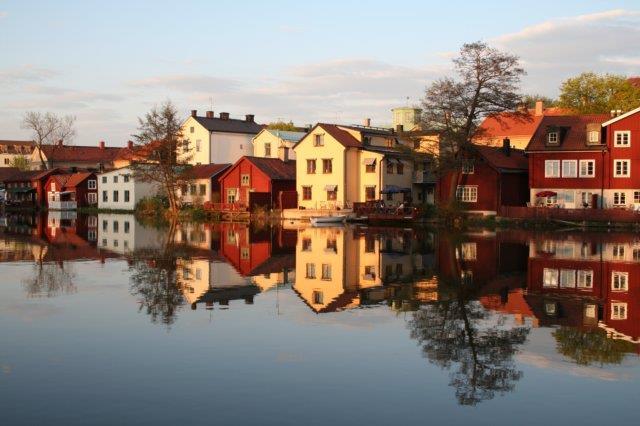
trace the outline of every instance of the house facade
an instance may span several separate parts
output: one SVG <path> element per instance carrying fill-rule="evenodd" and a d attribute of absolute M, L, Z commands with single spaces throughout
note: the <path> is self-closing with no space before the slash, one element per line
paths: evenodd
<path fill-rule="evenodd" d="M 136 179 L 134 170 L 129 166 L 124 167 L 105 172 L 98 175 L 98 206 L 100 209 L 121 210 L 126 210 L 133 211 L 140 200 L 146 197 L 152 197 L 158 194 L 159 188 L 157 184 L 152 182 L 146 182 Z"/>
<path fill-rule="evenodd" d="M 413 159 L 397 149 L 398 142 L 393 130 L 319 123 L 293 147 L 296 154 L 296 189 L 298 196 L 298 205 L 307 209 L 324 209 L 351 208 L 354 202 L 362 202 L 378 200 L 384 198 L 387 205 L 394 206 L 412 199 Z"/>
<path fill-rule="evenodd" d="M 205 116 L 197 116 L 197 110 L 192 110 L 190 117 L 186 119 L 181 128 L 183 138 L 188 142 L 188 149 L 184 152 L 177 154 L 184 159 L 188 159 L 189 163 L 195 165 L 204 165 L 214 163 L 235 163 L 240 157 L 253 155 L 253 144 L 252 140 L 264 127 L 255 122 L 254 116 L 250 114 L 246 115 L 244 120 L 231 118 L 228 112 L 221 112 L 216 118 L 213 111 L 206 111 Z"/>
<path fill-rule="evenodd" d="M 450 172 L 441 177 L 438 184 L 438 195 L 440 203 L 445 204 L 450 203 L 453 192 L 458 201 L 467 212 L 486 215 L 493 215 L 500 214 L 501 206 L 525 206 L 529 198 L 528 183 L 528 163 L 523 151 L 511 147 L 508 139 L 504 139 L 502 147 L 475 145 L 464 149 L 462 153 L 463 158 L 461 169 L 457 173 Z"/>
<path fill-rule="evenodd" d="M 295 152 L 292 150 L 296 143 L 306 135 L 306 132 L 286 131 L 277 130 L 265 128 L 258 133 L 253 139 L 253 155 L 257 157 L 272 158 L 278 158 L 284 161 L 291 160 L 295 160 Z"/>
<path fill-rule="evenodd" d="M 272 209 L 283 208 L 280 204 L 280 192 L 296 191 L 296 161 L 285 161 L 275 158 L 266 158 L 245 156 L 240 159 L 232 166 L 227 169 L 219 178 L 221 195 L 223 204 L 248 207 L 256 203 Z"/>
<path fill-rule="evenodd" d="M 46 169 L 60 168 L 65 169 L 70 169 L 75 168 L 96 171 L 110 170 L 114 168 L 114 161 L 124 148 L 118 147 L 107 147 L 104 141 L 100 141 L 97 146 L 66 145 L 61 141 L 54 145 L 48 145 L 41 148 L 35 147 L 29 158 L 32 170 L 42 170 L 42 160 L 47 165 Z"/>
<path fill-rule="evenodd" d="M 4 140 L 0 140 L 0 168 L 12 167 L 16 158 L 22 157 L 29 159 L 34 149 L 35 145 L 33 141 L 22 141 Z"/>
<path fill-rule="evenodd" d="M 77 172 L 75 173 L 64 173 L 51 175 L 47 180 L 45 186 L 47 208 L 51 210 L 74 210 L 79 207 L 98 206 L 98 196 L 97 177 L 95 173 L 91 172 Z"/>
<path fill-rule="evenodd" d="M 190 204 L 200 205 L 206 202 L 219 203 L 221 199 L 220 192 L 220 184 L 218 179 L 232 164 L 208 164 L 206 165 L 199 165 L 193 166 L 189 172 L 190 182 L 182 186 L 178 191 L 178 195 L 181 199 L 183 203 Z"/>

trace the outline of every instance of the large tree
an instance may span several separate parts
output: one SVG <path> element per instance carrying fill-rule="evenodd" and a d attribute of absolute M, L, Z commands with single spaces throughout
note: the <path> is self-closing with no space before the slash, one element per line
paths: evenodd
<path fill-rule="evenodd" d="M 50 146 L 53 151 L 57 147 L 59 142 L 70 143 L 76 134 L 74 126 L 76 118 L 70 115 L 60 116 L 50 112 L 43 113 L 39 112 L 29 111 L 23 117 L 22 128 L 31 131 L 31 137 L 38 151 L 42 169 L 49 169 L 43 155 L 43 147 Z"/>
<path fill-rule="evenodd" d="M 627 77 L 621 75 L 605 74 L 597 74 L 590 71 L 565 80 L 560 87 L 559 106 L 571 109 L 580 114 L 605 114 L 613 110 L 629 111 L 640 106 L 640 88 L 631 84 Z"/>
<path fill-rule="evenodd" d="M 423 128 L 439 133 L 440 142 L 439 163 L 440 171 L 454 172 L 449 199 L 454 200 L 455 190 L 460 173 L 456 172 L 460 166 L 460 152 L 468 145 L 476 134 L 480 121 L 486 117 L 509 111 L 516 115 L 526 115 L 517 110 L 523 98 L 519 91 L 520 78 L 525 74 L 517 56 L 493 48 L 482 42 L 476 42 L 463 45 L 457 57 L 453 60 L 454 70 L 453 75 L 436 80 L 427 87 L 423 101 Z"/>
<path fill-rule="evenodd" d="M 185 172 L 190 168 L 189 162 L 193 156 L 188 141 L 184 139 L 181 130 L 181 124 L 177 110 L 169 100 L 159 107 L 154 107 L 143 118 L 139 118 L 139 133 L 134 136 L 134 150 L 138 159 L 132 165 L 136 179 L 157 184 L 165 192 L 168 199 L 171 214 L 175 217 L 178 213 L 181 203 L 177 193 L 178 189 L 189 183 L 189 174 Z"/>

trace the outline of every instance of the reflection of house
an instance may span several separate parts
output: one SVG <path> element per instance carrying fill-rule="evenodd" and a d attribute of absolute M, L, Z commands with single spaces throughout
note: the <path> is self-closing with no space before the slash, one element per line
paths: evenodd
<path fill-rule="evenodd" d="M 278 158 L 284 161 L 289 160 L 295 160 L 295 153 L 292 148 L 306 133 L 305 132 L 289 131 L 276 130 L 265 128 L 253 138 L 253 155 L 257 157 L 270 158 Z"/>
<path fill-rule="evenodd" d="M 92 172 L 77 172 L 73 173 L 61 173 L 50 176 L 45 185 L 45 190 L 47 194 L 47 208 L 54 210 L 73 210 L 79 207 L 93 206 L 97 206 L 98 201 L 97 182 L 96 174 Z"/>
<path fill-rule="evenodd" d="M 103 250 L 108 250 L 122 254 L 126 254 L 136 250 L 151 249 L 158 249 L 163 246 L 166 236 L 164 231 L 159 229 L 144 226 L 135 220 L 135 216 L 131 214 L 98 214 L 97 223 L 98 234 L 97 238 L 99 247 Z"/>
<path fill-rule="evenodd" d="M 24 157 L 27 161 L 33 150 L 35 145 L 33 141 L 22 141 L 0 140 L 0 168 L 11 167 L 13 166 L 14 162 L 17 158 Z"/>
<path fill-rule="evenodd" d="M 220 202 L 220 184 L 218 179 L 223 172 L 229 168 L 232 164 L 207 164 L 193 166 L 189 172 L 189 176 L 192 180 L 189 185 L 185 185 L 178 190 L 178 194 L 181 198 L 183 203 L 194 204 L 203 204 L 206 202 L 212 202 L 216 203 Z"/>
<path fill-rule="evenodd" d="M 47 166 L 48 169 L 57 168 L 65 168 L 69 169 L 74 167 L 88 169 L 95 171 L 107 170 L 113 168 L 115 159 L 121 153 L 122 147 L 107 147 L 102 140 L 97 146 L 64 145 L 64 143 L 60 142 L 54 145 L 47 145 L 42 147 L 42 150 L 36 147 L 30 157 L 31 167 L 37 170 L 42 168 L 40 153 Z"/>
<path fill-rule="evenodd" d="M 98 206 L 100 209 L 123 210 L 133 211 L 140 200 L 146 197 L 150 197 L 155 196 L 158 192 L 158 184 L 151 182 L 146 182 L 136 178 L 134 170 L 127 166 L 102 173 L 97 177 L 98 181 Z"/>

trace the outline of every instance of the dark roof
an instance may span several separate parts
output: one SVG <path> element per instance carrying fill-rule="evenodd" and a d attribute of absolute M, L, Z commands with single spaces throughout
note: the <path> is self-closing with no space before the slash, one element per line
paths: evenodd
<path fill-rule="evenodd" d="M 4 182 L 7 179 L 11 177 L 15 174 L 19 172 L 19 169 L 14 167 L 0 167 L 0 182 Z"/>
<path fill-rule="evenodd" d="M 473 149 L 491 166 L 496 169 L 503 170 L 528 170 L 528 160 L 523 150 L 511 148 L 508 156 L 503 147 L 497 147 L 473 144 Z"/>
<path fill-rule="evenodd" d="M 5 182 L 17 182 L 30 181 L 42 173 L 42 171 L 34 170 L 27 170 L 23 171 L 18 171 L 12 174 L 4 179 Z"/>
<path fill-rule="evenodd" d="M 221 164 L 215 164 L 211 164 L 203 165 L 197 165 L 192 167 L 189 172 L 192 178 L 197 179 L 204 179 L 211 178 L 223 172 L 232 165 L 227 163 Z"/>
<path fill-rule="evenodd" d="M 93 163 L 102 162 L 102 163 L 111 162 L 119 155 L 124 148 L 118 147 L 108 147 L 102 148 L 95 146 L 53 145 L 43 146 L 43 151 L 48 161 L 53 161 L 62 162 L 66 161 L 77 162 L 89 162 Z"/>
<path fill-rule="evenodd" d="M 607 121 L 611 117 L 606 114 L 600 114 L 598 115 L 551 116 L 545 116 L 538 127 L 527 147 L 525 151 L 553 151 L 600 150 L 604 149 L 605 145 L 586 145 L 587 136 L 586 131 L 587 124 L 601 124 Z M 561 139 L 559 144 L 551 146 L 546 143 L 547 131 L 551 128 L 557 128 L 561 130 Z"/>
<path fill-rule="evenodd" d="M 346 147 L 361 147 L 362 145 L 359 140 L 355 138 L 352 134 L 345 130 L 338 127 L 338 125 L 331 124 L 325 123 L 317 123 L 309 132 L 309 133 L 294 145 L 293 149 L 298 145 L 304 140 L 305 140 L 307 136 L 311 134 L 315 128 L 320 127 L 324 130 L 336 140 L 341 144 Z"/>
<path fill-rule="evenodd" d="M 202 117 L 201 115 L 196 117 L 193 117 L 197 122 L 210 131 L 230 133 L 257 134 L 263 129 L 263 126 L 254 122 L 244 120 L 228 118 L 228 119 Z"/>
<path fill-rule="evenodd" d="M 227 169 L 219 179 L 222 179 L 243 160 L 249 161 L 264 173 L 272 180 L 296 180 L 296 161 L 283 161 L 278 158 L 268 158 L 248 156 L 243 156 L 233 166 Z"/>
<path fill-rule="evenodd" d="M 0 140 L 0 152 L 14 154 L 19 154 L 28 155 L 32 152 L 35 145 L 33 141 L 27 141 L 5 140 Z"/>
<path fill-rule="evenodd" d="M 93 175 L 93 173 L 87 172 L 79 172 L 81 173 L 61 174 L 55 175 L 52 177 L 61 188 L 73 188 L 75 187 L 89 177 Z"/>

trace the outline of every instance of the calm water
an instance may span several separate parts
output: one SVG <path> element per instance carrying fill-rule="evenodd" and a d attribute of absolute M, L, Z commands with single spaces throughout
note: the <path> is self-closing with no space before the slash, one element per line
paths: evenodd
<path fill-rule="evenodd" d="M 47 217 L 3 217 L 0 238 L 0 402 L 3 425 L 172 424 L 488 424 L 635 424 L 640 410 L 640 239 L 633 234 L 566 232 L 539 234 L 521 231 L 452 233 L 392 228 L 348 227 L 344 228 L 250 227 L 238 224 L 179 226 L 175 229 L 156 229 L 139 224 L 131 215 L 104 215 L 74 218 L 51 214 Z"/>

